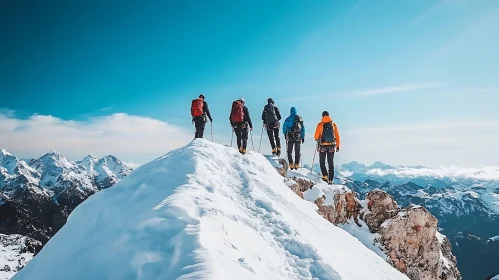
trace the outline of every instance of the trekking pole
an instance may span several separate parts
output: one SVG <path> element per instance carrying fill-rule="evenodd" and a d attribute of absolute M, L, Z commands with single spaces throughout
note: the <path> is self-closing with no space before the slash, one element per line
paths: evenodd
<path fill-rule="evenodd" d="M 234 133 L 234 129 L 232 129 L 231 140 L 231 148 L 233 145 L 233 139 Z"/>
<path fill-rule="evenodd" d="M 258 153 L 260 153 L 261 146 L 263 135 L 264 126 L 262 126 L 262 129 L 260 142 L 259 146 Z"/>
<path fill-rule="evenodd" d="M 255 150 L 254 147 L 252 135 L 252 131 L 250 129 L 250 133 L 252 146 L 253 152 Z"/>
<path fill-rule="evenodd" d="M 311 168 L 311 173 L 313 173 L 314 164 L 317 151 L 318 147 L 318 143 L 317 145 L 314 153 L 314 155 Z"/>
<path fill-rule="evenodd" d="M 211 130 L 211 134 L 212 142 L 214 142 L 213 133 L 213 126 L 211 121 L 210 120 Z"/>

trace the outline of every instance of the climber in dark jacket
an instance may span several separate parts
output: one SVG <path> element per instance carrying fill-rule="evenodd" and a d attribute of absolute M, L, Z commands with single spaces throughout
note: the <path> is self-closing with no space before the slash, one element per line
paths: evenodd
<path fill-rule="evenodd" d="M 272 98 L 268 98 L 268 104 L 266 104 L 262 113 L 262 118 L 265 129 L 266 127 L 268 137 L 272 148 L 272 154 L 275 155 L 280 156 L 281 152 L 281 145 L 279 136 L 279 132 L 281 116 L 279 109 L 274 105 L 274 101 Z"/>

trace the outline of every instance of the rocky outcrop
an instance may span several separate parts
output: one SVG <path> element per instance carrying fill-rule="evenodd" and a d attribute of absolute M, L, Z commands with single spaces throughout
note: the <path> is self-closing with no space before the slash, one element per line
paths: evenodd
<path fill-rule="evenodd" d="M 378 232 L 381 226 L 385 221 L 394 217 L 399 213 L 399 207 L 395 200 L 388 194 L 386 192 L 379 190 L 374 190 L 368 193 L 367 198 L 368 203 L 367 206 L 369 210 L 368 212 L 364 214 L 362 218 L 370 228 L 371 232 Z"/>
<path fill-rule="evenodd" d="M 449 240 L 437 232 L 438 221 L 428 210 L 423 207 L 412 205 L 404 209 L 400 208 L 395 200 L 387 193 L 378 189 L 372 191 L 367 194 L 366 200 L 361 201 L 357 198 L 355 193 L 346 187 L 330 186 L 331 190 L 327 192 L 334 197 L 330 199 L 324 194 L 318 197 L 314 202 L 318 208 L 318 213 L 335 225 L 348 223 L 354 221 L 357 225 L 361 226 L 360 220 L 364 222 L 372 233 L 376 233 L 378 237 L 374 242 L 380 244 L 387 257 L 387 261 L 399 270 L 407 275 L 411 280 L 461 280 L 461 275 L 457 268 L 456 259 L 452 253 Z M 298 195 L 304 199 L 304 193 L 315 186 L 315 182 L 300 178 L 290 178 L 288 186 Z"/>

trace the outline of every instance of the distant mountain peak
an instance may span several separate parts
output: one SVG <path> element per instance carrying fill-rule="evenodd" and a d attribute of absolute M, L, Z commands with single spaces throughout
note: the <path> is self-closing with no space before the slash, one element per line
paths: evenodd
<path fill-rule="evenodd" d="M 372 169 L 391 169 L 395 168 L 395 167 L 384 163 L 380 161 L 377 161 L 375 162 L 367 168 Z"/>
<path fill-rule="evenodd" d="M 4 149 L 1 149 L 0 152 L 1 155 L 6 156 L 12 156 L 12 154 L 11 154 Z"/>

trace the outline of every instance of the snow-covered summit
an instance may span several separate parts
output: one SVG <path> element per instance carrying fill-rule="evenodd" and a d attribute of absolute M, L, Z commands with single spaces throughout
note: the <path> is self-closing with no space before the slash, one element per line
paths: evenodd
<path fill-rule="evenodd" d="M 3 148 L 0 153 L 0 188 L 6 184 L 8 180 L 14 179 L 16 177 L 21 175 L 25 176 L 27 180 L 31 182 L 36 183 L 39 178 L 39 174 L 37 174 L 36 170 L 28 165 L 25 161 L 19 159 L 8 152 Z"/>
<path fill-rule="evenodd" d="M 94 195 L 78 207 L 71 215 L 67 223 L 61 230 L 25 268 L 12 279 L 194 279 L 319 279 L 323 280 L 356 279 L 408 279 L 351 235 L 330 223 L 317 213 L 315 205 L 302 199 L 292 192 L 266 158 L 254 152 L 241 156 L 236 150 L 200 139 L 142 166 L 115 186 Z"/>

